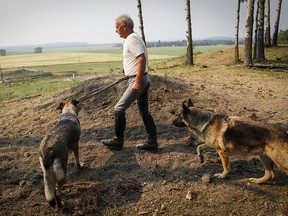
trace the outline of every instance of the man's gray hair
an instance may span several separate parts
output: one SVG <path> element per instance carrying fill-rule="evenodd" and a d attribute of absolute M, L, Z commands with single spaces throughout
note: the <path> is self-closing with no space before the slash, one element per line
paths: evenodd
<path fill-rule="evenodd" d="M 123 24 L 131 28 L 132 30 L 134 27 L 134 23 L 132 19 L 129 15 L 125 14 L 123 14 L 119 16 L 116 18 L 116 22 L 117 21 L 121 24 Z"/>

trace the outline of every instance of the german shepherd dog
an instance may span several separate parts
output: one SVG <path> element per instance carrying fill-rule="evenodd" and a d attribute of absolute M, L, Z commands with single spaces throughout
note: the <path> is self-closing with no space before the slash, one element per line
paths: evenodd
<path fill-rule="evenodd" d="M 61 208 L 63 204 L 61 200 L 61 190 L 65 182 L 66 178 L 66 173 L 68 158 L 68 154 L 73 151 L 76 161 L 77 168 L 80 169 L 79 155 L 78 151 L 79 147 L 80 131 L 81 131 L 78 116 L 77 104 L 80 102 L 73 100 L 71 101 L 61 102 L 57 108 L 62 111 L 62 113 L 57 123 L 53 129 L 47 133 L 41 142 L 39 150 L 40 150 L 40 162 L 43 173 L 44 181 L 45 195 L 46 199 L 52 207 L 55 207 L 56 203 L 58 208 Z"/>
<path fill-rule="evenodd" d="M 183 127 L 187 126 L 191 132 L 205 142 L 197 147 L 197 154 L 201 163 L 204 162 L 203 152 L 209 149 L 215 149 L 220 157 L 224 171 L 213 175 L 219 178 L 224 178 L 228 175 L 230 168 L 229 156 L 235 154 L 243 156 L 258 156 L 265 169 L 265 173 L 263 177 L 259 178 L 249 178 L 250 181 L 258 184 L 267 182 L 276 178 L 273 169 L 273 161 L 277 166 L 278 168 L 288 175 L 288 124 L 275 124 L 257 125 L 246 122 L 236 121 L 231 120 L 228 116 L 221 114 L 208 111 L 193 107 L 193 102 L 189 99 L 187 107 L 183 102 L 182 107 L 182 111 L 178 118 L 173 121 L 173 124 L 178 127 Z"/>

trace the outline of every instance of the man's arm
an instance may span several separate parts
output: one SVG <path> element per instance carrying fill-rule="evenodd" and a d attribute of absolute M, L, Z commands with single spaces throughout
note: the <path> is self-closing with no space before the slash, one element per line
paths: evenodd
<path fill-rule="evenodd" d="M 141 86 L 141 81 L 143 76 L 145 72 L 146 65 L 146 61 L 145 54 L 143 53 L 137 57 L 138 66 L 137 71 L 136 78 L 134 83 L 132 87 L 132 91 L 137 92 L 140 90 Z"/>

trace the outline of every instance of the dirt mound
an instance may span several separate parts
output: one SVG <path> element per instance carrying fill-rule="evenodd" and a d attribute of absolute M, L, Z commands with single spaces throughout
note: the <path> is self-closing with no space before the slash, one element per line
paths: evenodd
<path fill-rule="evenodd" d="M 256 185 L 248 183 L 247 178 L 263 176 L 263 169 L 259 161 L 255 159 L 243 160 L 234 156 L 231 163 L 232 168 L 230 176 L 226 180 L 212 179 L 211 183 L 202 182 L 201 178 L 205 174 L 212 174 L 223 170 L 216 155 L 206 153 L 206 161 L 204 165 L 199 164 L 195 152 L 196 146 L 189 142 L 190 132 L 184 128 L 175 128 L 171 123 L 181 108 L 181 103 L 191 97 L 198 107 L 213 109 L 231 115 L 237 115 L 244 119 L 266 122 L 287 122 L 287 91 L 280 91 L 274 86 L 283 86 L 286 80 L 253 78 L 231 74 L 212 74 L 208 77 L 194 76 L 175 78 L 151 75 L 151 88 L 149 93 L 150 109 L 156 123 L 160 148 L 158 153 L 142 152 L 135 148 L 136 143 L 145 141 L 146 135 L 137 107 L 133 104 L 127 112 L 127 127 L 125 133 L 125 142 L 123 151 L 111 151 L 100 144 L 100 139 L 113 137 L 113 107 L 122 94 L 127 84 L 125 81 L 83 102 L 79 115 L 82 131 L 80 142 L 80 159 L 86 166 L 80 173 L 76 172 L 73 156 L 69 157 L 68 173 L 69 181 L 64 185 L 63 198 L 66 204 L 62 214 L 81 215 L 222 215 L 263 215 L 267 214 L 288 215 L 288 181 L 287 176 L 276 168 L 277 182 L 265 185 Z M 54 126 L 60 114 L 55 108 L 61 100 L 69 98 L 79 99 L 97 89 L 112 83 L 116 78 L 102 77 L 88 80 L 76 87 L 51 95 L 30 97 L 25 99 L 5 102 L 1 103 L 0 172 L 0 194 L 1 215 L 53 215 L 59 213 L 49 207 L 44 198 L 43 183 L 38 156 L 38 146 L 45 133 Z"/>

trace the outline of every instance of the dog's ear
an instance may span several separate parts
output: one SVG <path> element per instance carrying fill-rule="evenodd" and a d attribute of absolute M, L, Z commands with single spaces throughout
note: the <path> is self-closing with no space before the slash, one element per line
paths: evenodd
<path fill-rule="evenodd" d="M 76 108 L 77 106 L 80 102 L 74 99 L 72 99 L 72 103 Z"/>
<path fill-rule="evenodd" d="M 189 109 L 185 104 L 184 102 L 182 103 L 183 113 L 187 113 L 189 110 Z"/>
<path fill-rule="evenodd" d="M 191 99 L 189 99 L 188 102 L 188 107 L 194 107 L 194 105 Z"/>
<path fill-rule="evenodd" d="M 71 100 L 73 106 L 77 107 L 76 108 L 76 113 L 79 114 L 77 113 L 81 111 L 81 106 L 78 106 L 78 105 L 80 102 L 78 100 L 74 99 Z"/>
<path fill-rule="evenodd" d="M 57 106 L 56 110 L 62 110 L 64 107 L 65 103 L 63 102 L 62 102 Z"/>

